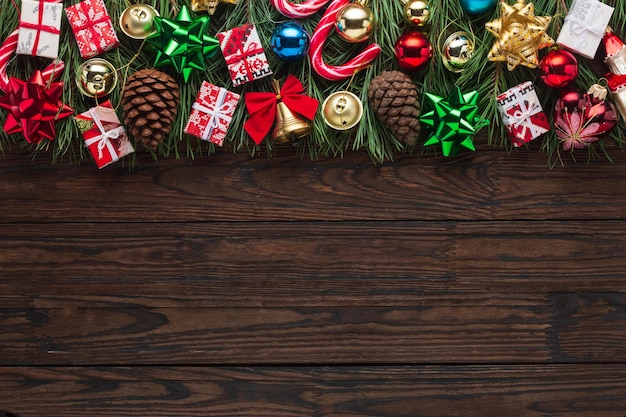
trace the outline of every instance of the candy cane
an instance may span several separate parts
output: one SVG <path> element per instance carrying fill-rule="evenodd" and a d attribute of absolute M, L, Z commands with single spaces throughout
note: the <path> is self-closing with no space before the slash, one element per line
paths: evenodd
<path fill-rule="evenodd" d="M 380 54 L 381 50 L 380 46 L 376 44 L 371 44 L 360 53 L 345 64 L 341 66 L 334 66 L 326 64 L 323 60 L 322 51 L 325 41 L 333 29 L 336 19 L 337 12 L 346 4 L 352 0 L 333 0 L 324 14 L 311 38 L 311 44 L 309 54 L 313 69 L 322 77 L 333 81 L 345 79 L 350 77 L 357 71 L 368 65 L 371 62 Z"/>
<path fill-rule="evenodd" d="M 287 0 L 271 0 L 271 4 L 282 14 L 291 18 L 298 19 L 307 17 L 315 13 L 323 7 L 330 0 L 307 0 L 302 3 L 296 4 L 292 3 Z"/>
<path fill-rule="evenodd" d="M 6 93 L 8 91 L 9 81 L 9 77 L 7 71 L 8 66 L 16 50 L 17 51 L 19 30 L 17 29 L 11 33 L 0 47 L 0 90 Z M 64 62 L 60 60 L 57 60 L 45 68 L 42 72 L 43 79 L 46 84 L 49 81 L 59 77 L 62 73 L 64 68 Z"/>

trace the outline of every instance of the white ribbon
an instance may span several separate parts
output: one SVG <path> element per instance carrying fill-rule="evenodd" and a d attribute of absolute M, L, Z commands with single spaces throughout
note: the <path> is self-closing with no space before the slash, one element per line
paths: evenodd
<path fill-rule="evenodd" d="M 216 102 L 215 107 L 212 109 L 197 102 L 192 105 L 192 108 L 199 111 L 210 115 L 210 119 L 205 127 L 201 137 L 204 140 L 208 140 L 211 136 L 215 128 L 219 127 L 221 121 L 229 124 L 232 119 L 232 117 L 224 113 L 228 113 L 232 112 L 233 108 L 232 104 L 224 102 L 228 91 L 224 88 L 220 88 Z"/>
<path fill-rule="evenodd" d="M 123 126 L 119 126 L 113 129 L 106 131 L 95 108 L 91 108 L 89 112 L 94 122 L 101 133 L 101 135 L 91 138 L 85 141 L 85 146 L 88 147 L 97 142 L 98 144 L 98 159 L 103 159 L 103 151 L 106 146 L 112 158 L 112 162 L 117 162 L 119 158 L 117 151 L 113 146 L 111 142 L 112 139 L 118 139 L 124 132 Z"/>
<path fill-rule="evenodd" d="M 513 127 L 517 128 L 526 121 L 532 116 L 538 113 L 542 110 L 541 106 L 534 100 L 530 100 L 527 107 L 525 101 L 521 100 L 519 103 L 520 107 L 520 110 L 515 111 L 513 115 L 510 115 L 504 124 L 515 126 Z"/>
<path fill-rule="evenodd" d="M 581 8 L 585 6 L 577 6 L 575 10 L 569 12 L 565 19 L 565 23 L 569 23 L 569 32 L 577 37 L 574 47 L 575 50 L 582 50 L 586 45 L 589 39 L 584 34 L 588 32 L 600 38 L 602 38 L 606 29 L 606 25 L 602 25 L 602 23 L 595 25 L 591 25 L 594 19 L 600 3 L 594 1 L 589 3 L 591 3 L 590 9 L 585 13 L 585 20 L 581 20 L 576 12 Z"/>

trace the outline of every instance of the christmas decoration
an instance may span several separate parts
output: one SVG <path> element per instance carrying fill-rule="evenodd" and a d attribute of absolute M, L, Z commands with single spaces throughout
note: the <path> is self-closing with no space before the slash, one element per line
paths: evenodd
<path fill-rule="evenodd" d="M 271 4 L 282 14 L 293 19 L 300 19 L 305 18 L 315 13 L 325 6 L 328 0 L 306 0 L 300 3 L 293 3 L 287 0 L 270 0 Z"/>
<path fill-rule="evenodd" d="M 217 51 L 218 41 L 207 34 L 209 18 L 205 16 L 193 18 L 187 7 L 183 5 L 175 19 L 168 19 L 158 16 L 154 16 L 154 26 L 155 32 L 146 38 L 147 43 L 153 46 L 157 52 L 155 67 L 160 67 L 166 65 L 172 65 L 176 71 L 182 75 L 186 83 L 193 69 L 206 70 L 205 60 L 213 56 Z"/>
<path fill-rule="evenodd" d="M 551 88 L 563 88 L 573 83 L 577 76 L 579 71 L 578 62 L 573 54 L 565 50 L 553 50 L 546 55 L 540 62 L 539 65 L 541 77 L 544 83 Z"/>
<path fill-rule="evenodd" d="M 288 62 L 295 62 L 300 60 L 307 55 L 310 45 L 310 36 L 299 22 L 295 21 L 288 21 L 278 25 L 273 32 L 270 44 L 273 52 L 281 59 Z"/>
<path fill-rule="evenodd" d="M 73 109 L 60 101 L 63 88 L 63 82 L 53 82 L 51 77 L 45 79 L 41 71 L 36 71 L 29 80 L 25 81 L 14 77 L 10 77 L 6 94 L 0 96 L 0 107 L 9 112 L 3 128 L 7 134 L 21 133 L 27 142 L 38 144 L 44 139 L 52 140 L 56 138 L 55 122 L 73 114 Z"/>
<path fill-rule="evenodd" d="M 93 58 L 84 62 L 79 66 L 76 77 L 76 83 L 80 92 L 87 97 L 103 97 L 108 95 L 113 92 L 117 84 L 117 72 L 111 63 L 101 58 Z"/>
<path fill-rule="evenodd" d="M 475 50 L 475 46 L 474 42 L 468 33 L 463 31 L 459 31 L 452 34 L 444 41 L 442 58 L 442 62 L 445 68 L 454 73 L 460 73 L 465 69 Z"/>
<path fill-rule="evenodd" d="M 598 96 L 593 96 L 576 88 L 570 88 L 561 92 L 555 104 L 554 117 L 554 123 L 557 137 L 560 141 L 563 150 L 582 149 L 597 141 L 603 136 L 615 128 L 618 118 L 616 111 L 612 104 L 604 100 L 606 90 Z M 595 85 L 591 91 L 602 91 L 601 87 Z"/>
<path fill-rule="evenodd" d="M 626 118 L 626 46 L 623 42 L 612 30 L 608 30 L 602 40 L 606 54 L 605 61 L 610 71 L 606 76 L 611 95 L 624 121 Z"/>
<path fill-rule="evenodd" d="M 515 147 L 521 146 L 535 139 L 550 130 L 550 124 L 544 112 L 532 82 L 528 81 L 520 84 L 508 90 L 497 97 L 497 104 L 499 112 L 511 138 L 512 142 Z"/>
<path fill-rule="evenodd" d="M 335 24 L 337 14 L 344 5 L 348 4 L 351 0 L 333 0 L 320 20 L 317 27 L 312 36 L 309 54 L 312 67 L 317 74 L 329 80 L 335 81 L 345 79 L 354 75 L 354 73 L 370 64 L 381 52 L 381 48 L 376 44 L 372 44 L 367 47 L 359 54 L 341 66 L 337 66 L 326 64 L 323 59 L 322 52 L 325 42 Z"/>
<path fill-rule="evenodd" d="M 254 24 L 250 23 L 217 34 L 222 52 L 229 70 L 233 86 L 237 86 L 246 83 L 272 75 L 272 72 Z"/>
<path fill-rule="evenodd" d="M 148 149 L 155 150 L 165 139 L 168 135 L 177 112 L 180 96 L 179 86 L 172 77 L 156 69 L 143 69 L 136 72 L 129 77 L 123 92 L 122 105 L 125 124 L 136 141 L 141 143 Z"/>
<path fill-rule="evenodd" d="M 408 0 L 404 6 L 404 17 L 407 22 L 408 23 L 414 26 L 421 27 L 425 26 L 428 22 L 430 17 L 430 8 L 428 2 L 423 0 Z"/>
<path fill-rule="evenodd" d="M 98 168 L 100 169 L 112 163 L 116 162 L 121 158 L 135 151 L 125 131 L 110 102 L 108 100 L 98 106 L 91 108 L 87 111 L 75 116 L 75 120 L 83 136 L 85 142 L 85 146 L 89 149 Z"/>
<path fill-rule="evenodd" d="M 326 98 L 322 105 L 322 112 L 325 123 L 330 127 L 336 130 L 348 130 L 358 124 L 362 117 L 363 111 L 363 106 L 361 100 L 353 93 L 346 91 L 339 91 L 333 93 Z"/>
<path fill-rule="evenodd" d="M 96 56 L 112 49 L 119 45 L 119 41 L 114 29 L 110 18 L 103 0 L 85 0 L 77 4 L 66 8 L 65 11 L 73 32 L 82 58 L 90 58 Z"/>
<path fill-rule="evenodd" d="M 371 10 L 365 5 L 358 3 L 348 3 L 338 10 L 335 17 L 335 28 L 340 37 L 346 41 L 356 43 L 367 40 L 370 36 L 374 28 L 375 24 L 374 16 Z"/>
<path fill-rule="evenodd" d="M 186 133 L 213 143 L 219 146 L 223 146 L 224 140 L 231 120 L 240 98 L 240 95 L 220 87 L 214 85 L 206 81 L 203 81 L 195 103 L 193 104 L 191 114 L 184 130 Z"/>
<path fill-rule="evenodd" d="M 497 0 L 459 0 L 462 8 L 465 12 L 471 16 L 475 17 L 484 15 L 490 12 L 494 8 L 497 3 Z"/>
<path fill-rule="evenodd" d="M 420 122 L 429 127 L 431 134 L 423 146 L 441 145 L 444 156 L 456 156 L 460 149 L 463 148 L 474 151 L 473 137 L 475 133 L 483 127 L 489 124 L 489 121 L 478 116 L 478 91 L 473 91 L 463 94 L 458 86 L 445 98 L 429 93 L 425 94 L 433 109 L 419 117 Z"/>
<path fill-rule="evenodd" d="M 63 7 L 61 0 L 46 1 L 42 0 L 22 0 L 19 27 L 19 34 L 18 45 L 16 53 L 44 57 L 54 59 L 58 56 L 60 30 Z"/>
<path fill-rule="evenodd" d="M 519 0 L 513 5 L 508 5 L 505 0 L 501 2 L 501 17 L 486 24 L 485 28 L 495 36 L 496 40 L 488 55 L 488 60 L 498 62 L 506 62 L 508 71 L 512 71 L 519 65 L 536 68 L 538 64 L 538 51 L 553 44 L 554 40 L 546 33 L 547 27 L 551 20 L 549 16 L 535 16 L 533 3 L 527 3 L 523 0 Z"/>
<path fill-rule="evenodd" d="M 583 56 L 589 59 L 593 59 L 595 55 L 614 10 L 615 9 L 604 4 L 597 0 L 574 0 L 566 17 L 562 28 L 557 39 L 557 44 Z"/>
<path fill-rule="evenodd" d="M 409 145 L 414 145 L 420 132 L 419 115 L 419 100 L 416 86 L 408 75 L 400 71 L 384 71 L 370 82 L 368 90 L 368 97 L 376 115 L 398 140 Z"/>
<path fill-rule="evenodd" d="M 269 132 L 277 116 L 277 105 L 281 102 L 283 108 L 289 110 L 290 116 L 294 118 L 293 122 L 289 120 L 295 127 L 281 135 L 275 129 L 274 136 L 279 142 L 294 141 L 310 131 L 310 125 L 304 124 L 295 114 L 312 121 L 316 113 L 319 101 L 304 94 L 304 88 L 299 80 L 294 76 L 288 75 L 281 89 L 275 79 L 273 85 L 275 92 L 271 93 L 263 92 L 249 92 L 246 96 L 246 107 L 250 116 L 244 124 L 244 128 L 255 143 L 259 144 Z"/>
<path fill-rule="evenodd" d="M 239 0 L 191 0 L 191 7 L 192 11 L 196 12 L 201 11 L 206 11 L 209 15 L 213 15 L 219 4 L 229 4 L 234 5 L 239 4 Z"/>
<path fill-rule="evenodd" d="M 129 37 L 135 39 L 144 39 L 154 33 L 154 18 L 159 16 L 158 11 L 151 6 L 146 4 L 134 4 L 125 9 L 120 16 L 119 26 L 123 33 Z"/>
<path fill-rule="evenodd" d="M 415 31 L 411 31 L 402 35 L 397 41 L 394 48 L 396 59 L 399 67 L 408 71 L 415 71 L 425 67 L 433 56 L 433 49 L 432 45 L 428 39 L 423 33 Z"/>

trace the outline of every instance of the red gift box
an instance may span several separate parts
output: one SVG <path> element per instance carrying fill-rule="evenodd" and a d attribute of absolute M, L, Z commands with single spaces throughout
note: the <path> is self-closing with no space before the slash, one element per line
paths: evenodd
<path fill-rule="evenodd" d="M 520 147 L 550 130 L 550 125 L 540 103 L 533 84 L 529 81 L 520 84 L 508 90 L 497 97 L 497 106 L 502 118 L 503 122 L 507 129 L 515 147 Z"/>
<path fill-rule="evenodd" d="M 85 145 L 89 150 L 93 157 L 99 169 L 119 160 L 122 157 L 134 152 L 134 149 L 125 131 L 110 102 L 111 101 L 107 101 L 98 106 L 91 108 L 87 111 L 75 117 L 76 122 L 83 135 Z"/>
<path fill-rule="evenodd" d="M 240 95 L 227 90 L 204 81 L 201 87 L 196 100 L 192 107 L 190 117 L 185 128 L 185 132 L 196 137 L 209 141 L 222 147 L 231 120 L 240 98 Z"/>
<path fill-rule="evenodd" d="M 116 47 L 119 45 L 119 40 L 115 31 L 103 0 L 86 0 L 74 5 L 66 8 L 65 11 L 73 32 L 81 54 L 82 58 L 90 58 L 99 55 Z"/>
<path fill-rule="evenodd" d="M 250 23 L 217 34 L 221 49 L 230 73 L 231 78 L 234 86 L 236 86 L 256 80 L 273 74 L 272 72 L 254 24 Z"/>

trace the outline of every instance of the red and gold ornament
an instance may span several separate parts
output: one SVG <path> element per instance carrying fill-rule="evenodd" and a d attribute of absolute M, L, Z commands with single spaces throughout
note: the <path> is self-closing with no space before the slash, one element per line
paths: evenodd
<path fill-rule="evenodd" d="M 578 62 L 575 56 L 566 50 L 558 49 L 549 52 L 540 62 L 539 65 L 542 81 L 548 86 L 552 88 L 563 88 L 569 86 L 577 77 L 579 70 Z"/>
<path fill-rule="evenodd" d="M 402 35 L 396 42 L 394 51 L 397 62 L 400 68 L 409 71 L 415 71 L 425 67 L 433 56 L 433 48 L 431 43 L 425 34 L 417 31 L 411 31 Z"/>

